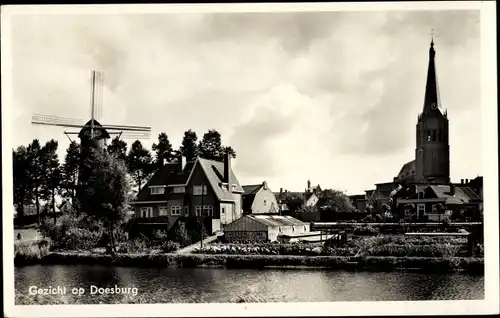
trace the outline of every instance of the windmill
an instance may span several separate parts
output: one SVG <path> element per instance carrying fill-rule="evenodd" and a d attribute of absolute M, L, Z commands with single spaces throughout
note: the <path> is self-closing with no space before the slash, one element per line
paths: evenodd
<path fill-rule="evenodd" d="M 91 76 L 91 106 L 90 113 L 91 119 L 85 123 L 82 119 L 40 114 L 33 114 L 32 119 L 32 124 L 36 125 L 55 126 L 71 128 L 80 128 L 79 132 L 71 131 L 64 131 L 64 134 L 72 141 L 70 135 L 77 135 L 81 142 L 82 147 L 94 146 L 101 149 L 105 147 L 109 138 L 113 135 L 128 139 L 147 139 L 150 137 L 151 127 L 123 125 L 103 125 L 99 122 L 101 118 L 102 109 L 100 101 L 102 94 L 103 74 L 100 72 L 92 71 Z"/>

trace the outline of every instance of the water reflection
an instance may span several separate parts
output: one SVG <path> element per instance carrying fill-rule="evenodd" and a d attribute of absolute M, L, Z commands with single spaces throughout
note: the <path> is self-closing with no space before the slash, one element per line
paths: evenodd
<path fill-rule="evenodd" d="M 285 270 L 269 269 L 260 270 L 236 269 L 197 269 L 179 268 L 175 269 L 107 267 L 82 265 L 76 266 L 38 266 L 15 268 L 15 282 L 17 291 L 28 295 L 28 288 L 33 285 L 44 287 L 52 286 L 83 287 L 87 291 L 83 296 L 67 295 L 70 304 L 80 297 L 79 302 L 88 303 L 110 303 L 123 301 L 132 295 L 92 295 L 88 293 L 91 285 L 102 287 L 137 287 L 139 296 L 153 303 L 186 302 L 226 302 L 237 296 L 257 296 L 268 301 L 302 302 L 319 301 L 389 301 L 422 300 L 471 299 L 484 299 L 484 277 L 458 274 L 438 275 L 427 275 L 418 273 L 400 272 L 383 273 L 290 269 Z"/>

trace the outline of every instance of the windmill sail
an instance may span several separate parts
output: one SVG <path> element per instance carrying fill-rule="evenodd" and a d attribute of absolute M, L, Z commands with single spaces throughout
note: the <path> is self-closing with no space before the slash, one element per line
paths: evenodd
<path fill-rule="evenodd" d="M 85 123 L 82 119 L 49 115 L 37 114 L 33 114 L 31 123 L 35 125 L 55 126 L 80 129 L 80 132 L 64 132 L 67 136 L 71 134 L 77 134 L 79 138 L 83 138 L 87 140 L 95 141 L 99 141 L 100 146 L 105 145 L 105 140 L 110 138 L 110 136 L 115 134 L 121 137 L 126 138 L 146 139 L 150 137 L 151 127 L 146 126 L 124 125 L 102 125 L 98 122 L 101 120 L 102 112 L 103 80 L 103 72 L 92 71 L 91 76 L 90 111 L 90 120 Z"/>

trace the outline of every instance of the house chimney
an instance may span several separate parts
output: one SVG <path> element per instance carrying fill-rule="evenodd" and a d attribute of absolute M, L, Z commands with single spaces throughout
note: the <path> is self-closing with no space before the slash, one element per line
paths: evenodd
<path fill-rule="evenodd" d="M 469 179 L 465 179 L 465 184 L 469 184 Z"/>
<path fill-rule="evenodd" d="M 283 188 L 280 188 L 280 193 L 283 193 Z"/>
<path fill-rule="evenodd" d="M 452 197 L 455 193 L 455 187 L 453 183 L 451 183 L 449 185 L 450 190 L 449 192 L 451 196 L 452 194 Z"/>
<path fill-rule="evenodd" d="M 230 153 L 226 153 L 224 159 L 224 180 L 222 180 L 228 184 L 228 190 L 231 191 L 232 191 L 231 169 L 231 155 Z"/>
<path fill-rule="evenodd" d="M 464 179 L 461 179 L 461 183 L 463 186 L 464 182 Z"/>
<path fill-rule="evenodd" d="M 263 186 L 264 190 L 267 190 L 267 182 L 265 181 L 263 181 Z"/>
<path fill-rule="evenodd" d="M 179 155 L 178 158 L 178 162 L 179 172 L 182 172 L 184 170 L 186 163 L 186 157 L 182 155 Z"/>

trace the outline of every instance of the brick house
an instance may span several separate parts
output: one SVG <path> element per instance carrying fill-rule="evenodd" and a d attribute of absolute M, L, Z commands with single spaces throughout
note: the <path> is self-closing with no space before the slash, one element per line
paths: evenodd
<path fill-rule="evenodd" d="M 242 195 L 244 191 L 237 179 L 231 167 L 231 158 L 228 153 L 223 161 L 215 161 L 197 157 L 194 161 L 186 162 L 185 157 L 179 158 L 177 163 L 166 164 L 157 171 L 138 194 L 137 199 L 131 203 L 135 211 L 135 221 L 138 225 L 147 226 L 169 230 L 179 218 L 194 218 L 203 216 L 209 233 L 213 233 L 240 217 L 242 213 Z"/>

